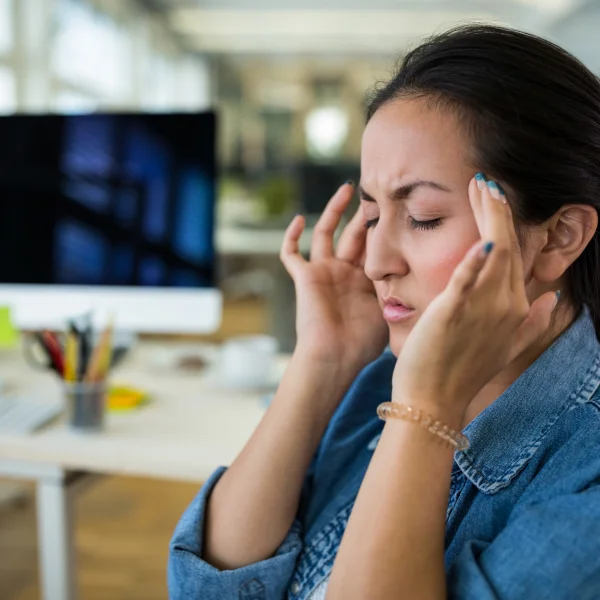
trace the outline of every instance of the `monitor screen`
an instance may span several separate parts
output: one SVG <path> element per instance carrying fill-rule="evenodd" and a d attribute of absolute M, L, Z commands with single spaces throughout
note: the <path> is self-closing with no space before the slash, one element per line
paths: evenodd
<path fill-rule="evenodd" d="M 100 114 L 69 116 L 23 115 L 0 117 L 0 283 L 19 284 L 51 284 L 201 288 L 215 286 L 214 244 L 213 240 L 216 185 L 215 134 L 215 116 L 213 112 L 175 114 Z"/>

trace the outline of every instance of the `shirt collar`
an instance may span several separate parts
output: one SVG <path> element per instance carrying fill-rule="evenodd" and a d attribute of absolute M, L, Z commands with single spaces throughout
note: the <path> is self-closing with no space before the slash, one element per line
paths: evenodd
<path fill-rule="evenodd" d="M 509 388 L 467 425 L 463 432 L 470 440 L 470 449 L 455 454 L 455 463 L 477 488 L 485 493 L 492 494 L 509 485 L 516 475 L 523 469 L 539 447 L 542 440 L 559 417 L 573 405 L 587 402 L 600 384 L 600 347 L 588 307 L 584 305 L 577 318 L 553 343 Z"/>

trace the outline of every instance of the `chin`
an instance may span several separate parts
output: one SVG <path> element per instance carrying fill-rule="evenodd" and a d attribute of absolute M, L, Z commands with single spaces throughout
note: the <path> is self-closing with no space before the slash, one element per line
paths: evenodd
<path fill-rule="evenodd" d="M 390 336 L 389 341 L 390 348 L 394 356 L 398 357 L 404 345 L 410 331 L 398 331 L 397 327 L 391 324 L 390 328 Z"/>

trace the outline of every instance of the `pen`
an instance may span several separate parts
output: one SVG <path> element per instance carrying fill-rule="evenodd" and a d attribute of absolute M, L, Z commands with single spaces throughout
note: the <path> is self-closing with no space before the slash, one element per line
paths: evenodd
<path fill-rule="evenodd" d="M 80 340 L 80 349 L 79 372 L 78 376 L 80 380 L 83 380 L 87 369 L 90 358 L 92 330 L 90 317 L 87 315 L 85 326 L 80 331 L 81 335 Z"/>
<path fill-rule="evenodd" d="M 44 330 L 41 335 L 44 345 L 50 357 L 51 362 L 54 368 L 59 375 L 64 376 L 64 359 L 61 347 L 55 335 L 48 330 Z"/>

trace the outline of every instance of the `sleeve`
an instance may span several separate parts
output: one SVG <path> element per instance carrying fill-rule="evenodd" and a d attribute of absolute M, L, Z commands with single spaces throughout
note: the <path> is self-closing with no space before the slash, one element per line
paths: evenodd
<path fill-rule="evenodd" d="M 472 540 L 465 545 L 448 571 L 448 598 L 455 600 L 591 600 L 600 598 L 600 487 L 596 486 L 575 494 L 565 495 L 524 508 L 492 542 Z"/>
<path fill-rule="evenodd" d="M 222 571 L 202 560 L 204 519 L 206 504 L 212 490 L 221 476 L 226 471 L 226 467 L 219 467 L 204 484 L 195 498 L 182 516 L 174 532 L 170 545 L 168 568 L 168 577 L 169 599 L 174 600 L 282 600 L 294 572 L 296 560 L 302 548 L 302 526 L 300 518 L 296 519 L 286 537 L 273 556 L 265 560 L 236 569 Z M 305 494 L 308 483 L 308 477 L 303 490 Z"/>

